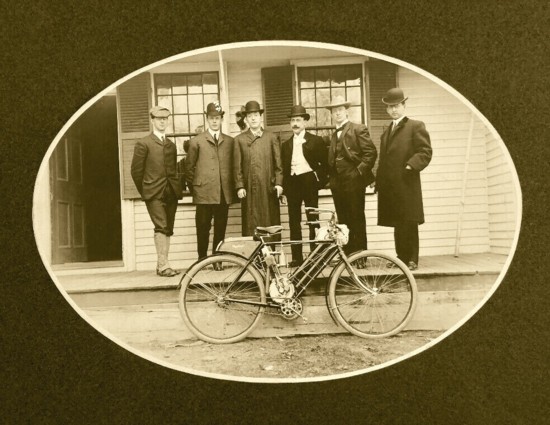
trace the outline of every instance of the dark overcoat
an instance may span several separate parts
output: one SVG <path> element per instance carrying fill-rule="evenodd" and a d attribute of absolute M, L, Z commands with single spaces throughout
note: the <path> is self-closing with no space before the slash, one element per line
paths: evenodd
<path fill-rule="evenodd" d="M 193 204 L 221 204 L 221 193 L 227 204 L 235 203 L 235 190 L 233 172 L 233 161 L 234 139 L 226 134 L 220 133 L 217 147 L 210 131 L 204 131 L 190 140 L 187 150 L 187 156 L 185 162 L 185 179 L 192 192 Z"/>
<path fill-rule="evenodd" d="M 339 139 L 335 131 L 331 138 L 331 143 L 328 154 L 328 160 L 331 188 L 333 185 L 333 180 L 337 177 L 336 166 L 336 148 L 338 140 L 343 140 L 344 149 L 343 151 L 348 160 L 355 165 L 362 178 L 360 180 L 363 189 L 375 180 L 372 171 L 373 167 L 377 158 L 377 151 L 370 137 L 369 131 L 365 125 L 353 123 L 348 121 L 344 126 Z"/>
<path fill-rule="evenodd" d="M 404 117 L 393 132 L 390 125 L 381 136 L 380 158 L 377 172 L 376 185 L 378 193 L 378 224 L 382 226 L 395 227 L 396 223 L 410 221 L 420 224 L 424 223 L 424 216 L 420 172 L 431 162 L 432 152 L 430 137 L 423 122 Z M 413 170 L 406 170 L 406 165 L 410 166 Z"/>
<path fill-rule="evenodd" d="M 154 199 L 159 199 L 163 196 L 166 186 L 170 185 L 174 193 L 179 200 L 183 197 L 181 182 L 177 174 L 177 150 L 176 146 L 170 139 L 166 138 L 164 144 L 155 134 L 151 134 L 137 141 L 134 149 L 134 153 L 131 165 L 131 176 L 143 200 L 146 201 Z"/>
<path fill-rule="evenodd" d="M 322 138 L 316 135 L 311 134 L 306 131 L 304 137 L 305 141 L 302 145 L 302 149 L 304 157 L 316 176 L 318 183 L 318 189 L 324 188 L 328 180 L 328 155 L 327 148 Z M 288 187 L 288 180 L 291 175 L 291 165 L 294 145 L 293 140 L 293 136 L 284 142 L 281 147 L 281 152 L 283 172 L 283 188 Z"/>
<path fill-rule="evenodd" d="M 241 199 L 242 219 L 242 236 L 249 236 L 254 234 L 254 229 L 258 226 L 268 226 L 280 224 L 280 213 L 279 200 L 276 192 L 275 185 L 282 186 L 282 171 L 280 145 L 279 139 L 272 132 L 264 131 L 261 137 L 258 138 L 249 130 L 235 137 L 234 148 L 234 177 L 236 189 L 244 188 L 247 193 L 245 198 Z"/>

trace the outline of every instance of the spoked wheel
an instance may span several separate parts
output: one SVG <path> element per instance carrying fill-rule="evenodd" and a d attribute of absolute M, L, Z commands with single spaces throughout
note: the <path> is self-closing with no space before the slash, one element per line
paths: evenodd
<path fill-rule="evenodd" d="M 266 299 L 263 281 L 259 272 L 252 266 L 246 267 L 246 260 L 230 253 L 208 257 L 192 266 L 182 278 L 179 302 L 179 306 L 182 317 L 187 326 L 199 338 L 210 343 L 232 343 L 245 338 L 253 329 L 259 320 L 265 307 L 247 303 L 265 303 Z"/>
<path fill-rule="evenodd" d="M 417 289 L 415 280 L 409 269 L 402 261 L 387 255 L 370 251 L 362 251 L 348 257 L 352 270 L 348 270 L 348 266 L 343 262 L 338 265 L 334 272 L 329 284 L 329 308 L 338 322 L 350 332 L 358 336 L 368 338 L 379 338 L 394 335 L 404 328 L 414 313 L 417 301 Z"/>

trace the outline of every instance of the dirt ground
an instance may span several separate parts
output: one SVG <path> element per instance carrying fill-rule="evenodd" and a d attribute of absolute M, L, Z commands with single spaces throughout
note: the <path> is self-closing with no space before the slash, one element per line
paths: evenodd
<path fill-rule="evenodd" d="M 212 344 L 196 340 L 186 340 L 170 344 L 154 342 L 131 344 L 136 348 L 166 362 L 200 372 L 212 373 L 235 377 L 268 378 L 302 378 L 319 377 L 342 374 L 368 368 L 397 358 L 427 344 L 442 333 L 437 331 L 407 331 L 391 337 L 382 339 L 364 339 L 349 334 L 298 336 L 279 338 L 249 338 L 235 344 Z"/>

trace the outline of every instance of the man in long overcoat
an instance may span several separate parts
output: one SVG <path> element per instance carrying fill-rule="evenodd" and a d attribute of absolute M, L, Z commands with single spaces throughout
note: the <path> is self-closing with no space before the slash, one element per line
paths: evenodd
<path fill-rule="evenodd" d="M 391 124 L 384 132 L 381 137 L 380 158 L 376 181 L 378 196 L 378 224 L 382 226 L 394 227 L 395 248 L 398 258 L 408 265 L 409 269 L 414 270 L 418 268 L 419 246 L 418 225 L 424 223 L 424 216 L 420 172 L 431 162 L 432 152 L 430 137 L 423 122 L 411 119 L 405 116 L 406 100 L 402 89 L 394 88 L 389 90 L 382 100 L 386 105 L 388 113 L 393 120 Z M 394 263 L 388 263 L 389 267 Z"/>
<path fill-rule="evenodd" d="M 369 131 L 365 125 L 350 122 L 348 116 L 348 108 L 352 104 L 341 98 L 336 98 L 331 105 L 326 107 L 332 112 L 333 121 L 337 127 L 331 138 L 331 142 L 328 154 L 328 160 L 330 180 L 330 186 L 339 222 L 347 225 L 350 231 L 348 244 L 344 247 L 345 252 L 349 254 L 359 250 L 367 250 L 367 242 L 365 208 L 365 187 L 374 181 L 372 170 L 377 157 L 377 151 L 370 137 Z"/>
<path fill-rule="evenodd" d="M 256 101 L 248 101 L 245 106 L 245 119 L 249 127 L 247 131 L 236 136 L 234 146 L 234 178 L 238 196 L 241 200 L 242 218 L 242 236 L 253 236 L 256 226 L 268 226 L 280 224 L 280 215 L 279 198 L 282 194 L 282 170 L 279 139 L 273 133 L 262 129 L 261 115 L 265 112 Z"/>
<path fill-rule="evenodd" d="M 131 176 L 146 206 L 151 219 L 154 225 L 154 239 L 157 256 L 157 274 L 164 277 L 172 277 L 180 272 L 172 269 L 168 261 L 170 238 L 173 233 L 174 223 L 178 200 L 183 197 L 181 183 L 177 173 L 177 149 L 175 144 L 164 136 L 170 114 L 169 109 L 155 105 L 150 111 L 150 117 L 153 128 L 153 132 L 136 143 L 131 166 Z"/>
<path fill-rule="evenodd" d="M 318 207 L 318 190 L 324 187 L 328 181 L 327 158 L 327 149 L 322 138 L 306 131 L 306 125 L 310 118 L 304 107 L 300 105 L 293 106 L 289 115 L 291 128 L 293 132 L 292 137 L 282 143 L 281 150 L 283 173 L 283 189 L 288 201 L 288 207 L 290 234 L 291 240 L 302 240 L 301 221 L 302 216 L 301 212 L 302 204 L 306 207 Z M 295 268 L 303 263 L 302 244 L 291 244 L 292 256 L 292 262 L 288 265 Z M 309 240 L 315 240 L 315 228 L 319 228 L 318 224 L 309 226 Z M 306 211 L 308 222 L 319 218 Z M 314 244 L 311 244 L 311 249 L 314 250 Z"/>
<path fill-rule="evenodd" d="M 208 104 L 205 114 L 209 129 L 190 139 L 185 162 L 185 178 L 193 197 L 193 202 L 196 206 L 195 220 L 197 233 L 197 248 L 199 260 L 206 257 L 209 243 L 209 235 L 213 219 L 214 225 L 214 231 L 212 253 L 224 238 L 227 224 L 229 205 L 234 202 L 235 190 L 233 176 L 233 158 L 234 142 L 233 138 L 221 132 L 221 128 L 224 112 L 218 101 Z M 215 264 L 214 268 L 219 268 L 219 264 Z"/>

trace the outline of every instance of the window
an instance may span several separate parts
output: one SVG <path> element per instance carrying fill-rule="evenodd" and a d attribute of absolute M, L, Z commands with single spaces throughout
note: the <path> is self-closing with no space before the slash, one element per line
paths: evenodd
<path fill-rule="evenodd" d="M 311 67 L 298 67 L 298 78 L 300 102 L 311 116 L 309 127 L 316 128 L 319 135 L 325 135 L 330 134 L 330 130 L 323 128 L 334 126 L 330 112 L 326 107 L 337 97 L 341 97 L 352 103 L 349 109 L 349 120 L 356 122 L 364 122 L 364 106 L 362 76 L 362 64 L 355 64 L 351 65 L 342 65 Z"/>
<path fill-rule="evenodd" d="M 191 73 L 159 74 L 155 75 L 155 103 L 160 106 L 167 107 L 173 113 L 166 132 L 175 141 L 178 148 L 178 155 L 184 155 L 183 142 L 206 129 L 204 113 L 208 104 L 219 99 L 219 81 L 217 71 L 209 73 Z"/>

